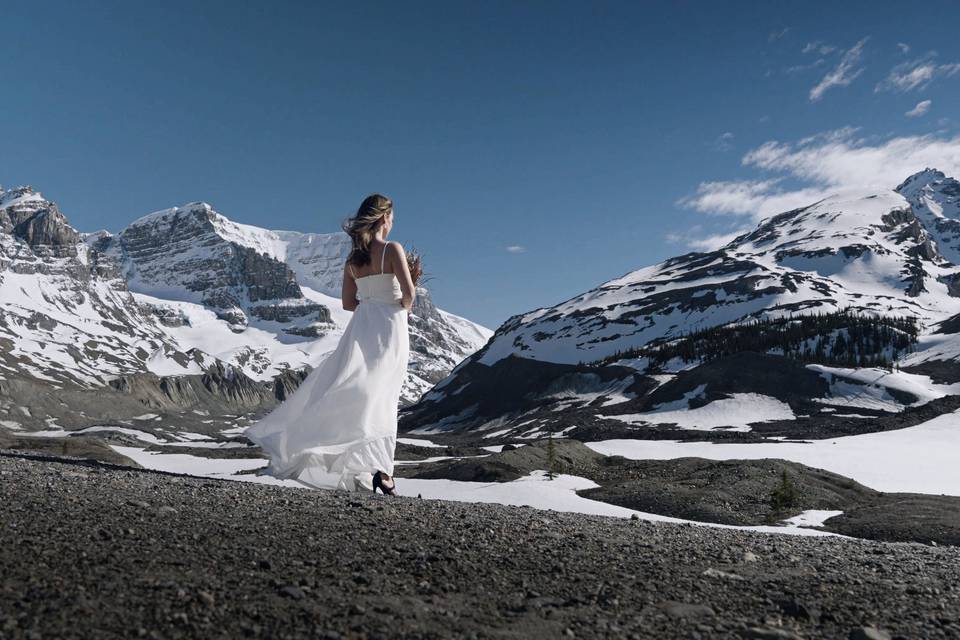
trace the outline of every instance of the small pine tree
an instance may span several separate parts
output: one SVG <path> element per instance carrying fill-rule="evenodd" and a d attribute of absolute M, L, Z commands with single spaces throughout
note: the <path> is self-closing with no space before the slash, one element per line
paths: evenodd
<path fill-rule="evenodd" d="M 779 512 L 798 507 L 800 503 L 800 497 L 799 492 L 796 486 L 788 475 L 785 469 L 782 472 L 780 483 L 775 487 L 770 496 L 770 505 L 774 512 Z"/>
<path fill-rule="evenodd" d="M 547 477 L 552 481 L 558 473 L 558 469 L 559 467 L 556 455 L 556 450 L 552 431 L 548 432 L 547 453 Z"/>

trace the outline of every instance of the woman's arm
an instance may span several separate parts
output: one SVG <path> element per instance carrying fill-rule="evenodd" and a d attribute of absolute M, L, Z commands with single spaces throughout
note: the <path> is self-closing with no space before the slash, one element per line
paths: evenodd
<path fill-rule="evenodd" d="M 416 294 L 415 286 L 409 271 L 405 252 L 401 244 L 394 241 L 387 245 L 389 258 L 394 272 L 398 279 L 402 294 L 401 305 L 409 311 L 412 309 Z"/>
<path fill-rule="evenodd" d="M 359 303 L 356 297 L 357 291 L 356 281 L 352 277 L 349 272 L 348 264 L 345 263 L 344 268 L 342 288 L 342 303 L 343 309 L 350 311 L 354 311 L 357 307 Z"/>

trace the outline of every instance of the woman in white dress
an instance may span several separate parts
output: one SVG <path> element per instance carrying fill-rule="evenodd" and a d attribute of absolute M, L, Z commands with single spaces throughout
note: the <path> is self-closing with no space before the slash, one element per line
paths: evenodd
<path fill-rule="evenodd" d="M 310 487 L 377 491 L 395 495 L 393 471 L 397 429 L 397 412 L 401 388 L 406 377 L 409 350 L 408 319 L 416 293 L 402 245 L 386 240 L 395 220 L 391 199 L 375 193 L 364 200 L 355 216 L 344 222 L 344 230 L 352 237 L 353 247 L 344 267 L 342 291 L 342 308 L 354 312 L 335 350 L 308 375 L 296 392 L 275 410 L 246 431 L 246 435 L 271 457 L 265 473 L 280 478 L 292 478 Z"/>

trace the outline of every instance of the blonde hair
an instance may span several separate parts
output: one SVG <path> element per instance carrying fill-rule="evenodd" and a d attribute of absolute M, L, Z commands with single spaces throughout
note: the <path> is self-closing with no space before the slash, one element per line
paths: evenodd
<path fill-rule="evenodd" d="M 364 199 L 354 216 L 349 218 L 343 223 L 342 228 L 352 238 L 352 249 L 347 261 L 351 264 L 359 267 L 371 263 L 370 246 L 387 214 L 392 211 L 392 201 L 387 197 L 380 194 L 373 194 Z"/>

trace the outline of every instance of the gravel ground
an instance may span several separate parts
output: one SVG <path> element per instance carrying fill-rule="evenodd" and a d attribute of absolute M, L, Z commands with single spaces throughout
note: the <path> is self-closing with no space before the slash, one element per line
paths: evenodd
<path fill-rule="evenodd" d="M 204 479 L 6 450 L 0 454 L 0 638 L 233 638 L 237 637 L 388 638 L 481 638 L 580 637 L 689 638 L 738 637 L 769 638 L 960 638 L 960 548 L 799 537 L 558 513 L 524 508 L 302 490 Z"/>

